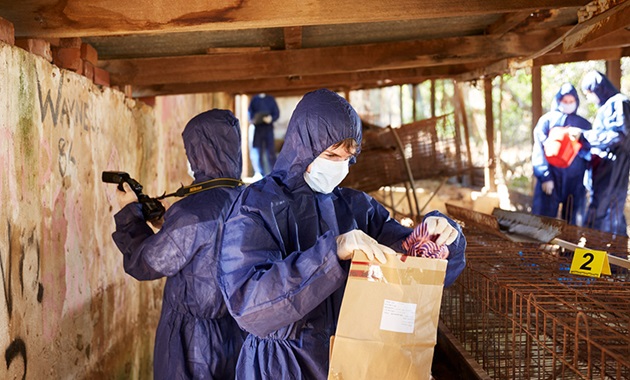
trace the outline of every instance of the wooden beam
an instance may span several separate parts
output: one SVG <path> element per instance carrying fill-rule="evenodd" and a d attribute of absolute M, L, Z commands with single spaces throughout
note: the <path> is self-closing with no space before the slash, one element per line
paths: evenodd
<path fill-rule="evenodd" d="M 128 84 L 144 86 L 158 84 L 208 82 L 227 80 L 254 79 L 269 77 L 285 77 L 373 70 L 395 69 L 471 63 L 513 57 L 524 56 L 540 49 L 563 33 L 564 28 L 559 29 L 543 30 L 524 35 L 509 33 L 498 39 L 486 36 L 457 37 L 433 40 L 409 41 L 291 50 L 272 51 L 214 56 L 194 56 L 102 61 L 101 67 L 111 72 L 112 84 Z"/>
<path fill-rule="evenodd" d="M 488 159 L 485 170 L 485 179 L 486 177 L 485 185 L 488 191 L 492 192 L 496 192 L 497 188 L 496 183 L 496 155 L 494 147 L 494 123 L 493 108 L 492 85 L 492 77 L 485 77 L 484 80 L 485 107 L 486 129 L 486 140 L 488 156 Z"/>
<path fill-rule="evenodd" d="M 525 60 L 533 60 L 542 56 L 554 50 L 559 46 L 562 46 L 562 50 L 566 52 L 569 48 L 574 49 L 580 46 L 581 44 L 591 40 L 598 39 L 605 35 L 612 33 L 619 29 L 624 22 L 624 18 L 628 16 L 626 11 L 626 15 L 618 16 L 618 13 L 622 14 L 621 10 L 626 8 L 630 2 L 629 0 L 610 0 L 602 2 L 615 7 L 614 11 L 612 8 L 607 11 L 602 11 L 591 18 L 574 26 L 569 30 L 565 34 L 538 51 L 525 58 Z M 587 9 L 595 4 L 600 4 L 594 1 L 586 7 Z M 608 23 L 605 19 L 610 17 L 614 20 Z M 619 3 L 628 1 L 625 5 Z M 566 40 L 566 48 L 564 45 Z"/>
<path fill-rule="evenodd" d="M 536 66 L 531 69 L 532 77 L 532 130 L 534 129 L 539 120 L 543 113 L 542 100 L 542 75 L 540 66 Z"/>
<path fill-rule="evenodd" d="M 474 174 L 472 154 L 470 140 L 469 125 L 466 110 L 466 106 L 462 92 L 461 84 L 456 81 L 454 83 L 454 92 L 456 100 L 456 111 L 461 119 L 464 130 L 464 137 L 466 149 L 467 159 L 469 171 L 469 184 L 473 185 L 474 178 Z"/>
<path fill-rule="evenodd" d="M 630 47 L 624 48 L 617 48 L 601 50 L 595 50 L 564 54 L 556 53 L 550 53 L 541 57 L 537 58 L 533 60 L 533 66 L 537 66 L 552 65 L 570 62 L 577 62 L 593 60 L 606 60 L 619 59 L 622 57 L 630 56 Z"/>
<path fill-rule="evenodd" d="M 531 11 L 526 11 L 522 12 L 517 12 L 504 14 L 498 21 L 492 24 L 486 29 L 486 33 L 488 34 L 501 36 L 506 33 L 511 31 L 524 21 L 531 15 Z"/>
<path fill-rule="evenodd" d="M 541 56 L 532 60 L 516 59 L 510 58 L 497 61 L 485 67 L 480 68 L 459 75 L 455 79 L 462 82 L 474 80 L 488 76 L 493 76 L 512 71 L 525 67 L 536 66 L 593 60 L 604 60 L 619 59 L 625 56 L 630 56 L 630 30 L 623 28 L 601 38 L 595 39 L 576 48 L 574 53 L 569 53 L 563 54 L 560 46 Z"/>
<path fill-rule="evenodd" d="M 352 90 L 367 88 L 375 88 L 392 85 L 413 83 L 417 83 L 427 79 L 449 77 L 489 64 L 486 62 L 475 64 L 444 66 L 390 70 L 366 71 L 350 73 L 304 76 L 263 78 L 250 80 L 233 80 L 198 83 L 179 83 L 144 86 L 134 86 L 134 97 L 195 93 L 220 92 L 253 94 L 261 92 L 272 93 L 278 93 L 284 91 L 306 91 L 321 88 L 337 89 L 347 87 Z"/>
<path fill-rule="evenodd" d="M 492 77 L 506 73 L 515 71 L 515 70 L 531 66 L 531 61 L 522 61 L 517 59 L 509 58 L 507 59 L 503 59 L 492 63 L 487 66 L 475 69 L 459 75 L 455 77 L 455 80 L 462 82 L 471 81 L 490 76 Z"/>
<path fill-rule="evenodd" d="M 298 26 L 293 27 L 285 27 L 283 30 L 284 36 L 285 50 L 294 49 L 300 49 L 302 46 L 302 27 Z"/>
<path fill-rule="evenodd" d="M 606 76 L 610 81 L 617 89 L 621 89 L 621 78 L 622 74 L 621 67 L 621 61 L 618 59 L 614 60 L 608 60 L 606 63 Z"/>
<path fill-rule="evenodd" d="M 588 2 L 584 0 L 481 0 L 467 1 L 435 0 L 431 1 L 421 0 L 364 0 L 359 3 L 352 0 L 329 0 L 307 1 L 289 0 L 245 1 L 228 0 L 220 1 L 151 0 L 121 1 L 98 1 L 66 0 L 61 2 L 48 0 L 4 2 L 0 7 L 0 14 L 15 25 L 15 36 L 20 37 L 49 37 L 100 36 L 142 33 L 248 29 L 299 26 L 377 22 L 464 16 L 509 12 L 530 11 L 537 9 L 570 8 L 582 6 Z"/>
<path fill-rule="evenodd" d="M 593 39 L 585 42 L 571 51 L 575 52 L 587 51 L 603 49 L 607 49 L 625 47 L 630 47 L 630 29 L 626 28 L 621 28 L 616 31 L 606 35 L 603 37 Z M 558 49 L 559 54 L 562 49 Z"/>
<path fill-rule="evenodd" d="M 569 52 L 583 44 L 591 40 L 603 37 L 620 29 L 630 26 L 630 1 L 626 1 L 608 9 L 597 15 L 577 25 L 563 41 L 562 48 L 563 52 Z"/>
<path fill-rule="evenodd" d="M 206 48 L 206 54 L 231 54 L 248 53 L 264 51 L 268 51 L 272 49 L 267 46 L 262 47 L 222 47 Z"/>

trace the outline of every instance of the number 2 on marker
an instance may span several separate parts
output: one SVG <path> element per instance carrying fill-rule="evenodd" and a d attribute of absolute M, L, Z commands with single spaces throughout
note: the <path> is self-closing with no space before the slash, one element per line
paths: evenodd
<path fill-rule="evenodd" d="M 610 269 L 607 252 L 582 248 L 577 248 L 574 253 L 573 259 L 571 265 L 570 273 L 584 276 L 595 277 L 601 277 L 601 274 L 606 274 L 610 275 Z"/>

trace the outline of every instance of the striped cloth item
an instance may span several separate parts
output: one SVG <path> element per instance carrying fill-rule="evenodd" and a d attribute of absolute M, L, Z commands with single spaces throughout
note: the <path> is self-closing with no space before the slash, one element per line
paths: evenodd
<path fill-rule="evenodd" d="M 425 223 L 421 223 L 415 227 L 413 231 L 402 243 L 402 247 L 406 255 L 411 256 L 428 258 L 447 259 L 449 252 L 447 245 L 439 245 L 434 241 L 437 239 L 437 235 L 429 235 L 427 228 Z"/>

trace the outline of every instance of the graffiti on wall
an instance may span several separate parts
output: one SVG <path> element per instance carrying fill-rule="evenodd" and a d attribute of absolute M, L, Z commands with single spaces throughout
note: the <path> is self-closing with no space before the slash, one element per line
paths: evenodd
<path fill-rule="evenodd" d="M 42 124 L 49 117 L 54 128 L 69 128 L 73 125 L 81 127 L 85 131 L 96 131 L 97 127 L 90 122 L 89 113 L 89 103 L 64 96 L 63 89 L 65 72 L 62 70 L 58 84 L 56 89 L 47 89 L 44 95 L 42 91 L 42 85 L 38 76 L 37 81 L 38 98 L 40 107 L 41 119 Z M 72 154 L 72 149 L 73 143 L 68 138 L 60 137 L 57 143 L 59 172 L 63 178 L 66 174 L 69 163 L 76 164 L 76 160 Z"/>
<path fill-rule="evenodd" d="M 29 67 L 20 69 L 19 82 L 19 121 L 16 130 L 22 138 L 16 141 L 19 146 L 14 152 L 25 152 L 26 157 L 4 157 L 15 163 L 5 166 L 3 170 L 15 169 L 14 181 L 23 181 L 27 174 L 34 176 L 42 172 L 46 182 L 50 181 L 50 169 L 56 167 L 61 178 L 69 175 L 69 166 L 78 164 L 73 149 L 73 138 L 77 128 L 88 133 L 97 130 L 91 122 L 89 103 L 66 93 L 63 85 L 68 82 L 64 71 L 52 85 L 43 84 L 38 71 L 34 70 L 29 74 Z M 41 314 L 45 287 L 42 278 L 40 239 L 37 219 L 29 216 L 26 223 L 17 213 L 17 221 L 7 217 L 5 233 L 0 233 L 0 275 L 2 290 L 8 324 L 4 353 L 7 373 L 16 378 L 26 379 L 29 362 L 27 334 L 38 335 L 39 326 L 32 323 L 41 319 L 35 315 Z M 64 271 L 59 265 L 65 266 L 63 242 L 49 242 L 45 244 L 50 251 L 48 261 L 61 261 L 49 267 L 55 269 L 53 276 L 45 276 L 49 282 L 63 291 Z M 53 131 L 55 143 L 50 145 L 49 138 L 41 138 L 42 152 L 48 155 L 48 162 L 39 162 L 33 148 L 34 138 L 43 127 Z M 51 324 L 56 326 L 61 314 L 61 306 L 55 305 L 46 316 L 42 315 L 44 333 L 49 339 L 54 335 Z M 37 189 L 21 187 L 17 200 L 25 198 L 33 201 L 42 196 Z M 52 293 L 54 302 L 64 304 L 58 290 Z M 36 93 L 30 83 L 27 77 L 31 73 L 35 75 Z M 36 120 L 36 115 L 32 110 L 38 103 L 42 120 Z M 64 209 L 52 211 L 57 216 L 57 227 L 59 217 L 63 218 Z M 44 236 L 52 238 L 53 234 L 42 225 Z M 63 194 L 65 190 L 59 184 L 55 191 Z M 50 154 L 56 149 L 56 161 Z"/>
<path fill-rule="evenodd" d="M 174 157 L 185 157 L 180 133 L 171 120 L 156 122 L 153 111 L 146 106 L 139 106 L 119 92 L 105 88 L 99 89 L 83 77 L 57 68 L 17 48 L 0 44 L 0 202 L 11 205 L 0 210 L 0 300 L 0 353 L 4 351 L 4 364 L 0 364 L 0 378 L 57 378 L 150 377 L 151 339 L 158 321 L 161 290 L 160 283 L 138 283 L 129 279 L 121 268 L 120 254 L 111 240 L 113 207 L 108 197 L 116 191 L 100 183 L 100 170 L 134 170 L 137 175 L 149 172 L 142 165 L 154 167 L 159 161 L 164 169 L 146 179 L 162 189 L 176 187 L 186 175 L 185 161 Z M 193 115 L 219 104 L 182 98 L 181 102 L 171 106 L 177 115 Z M 128 342 L 131 334 L 139 338 Z"/>
<path fill-rule="evenodd" d="M 34 298 L 41 305 L 44 293 L 44 287 L 39 278 L 40 268 L 40 254 L 39 243 L 36 238 L 34 229 L 26 234 L 13 228 L 11 224 L 7 222 L 6 240 L 9 244 L 6 250 L 0 249 L 0 269 L 5 303 L 7 307 L 7 318 L 12 325 L 18 313 L 14 307 L 17 303 L 24 305 Z M 26 342 L 19 336 L 11 337 L 11 343 L 5 348 L 5 358 L 7 371 L 14 364 L 22 367 L 16 370 L 22 372 L 22 379 L 26 378 L 28 364 Z M 28 236 L 26 242 L 21 242 L 21 236 Z"/>

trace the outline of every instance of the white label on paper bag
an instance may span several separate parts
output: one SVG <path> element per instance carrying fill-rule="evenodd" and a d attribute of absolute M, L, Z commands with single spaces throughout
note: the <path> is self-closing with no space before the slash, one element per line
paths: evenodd
<path fill-rule="evenodd" d="M 386 299 L 384 302 L 381 320 L 380 329 L 389 331 L 405 333 L 413 333 L 415 320 L 416 309 L 417 305 L 412 303 L 405 303 Z"/>

